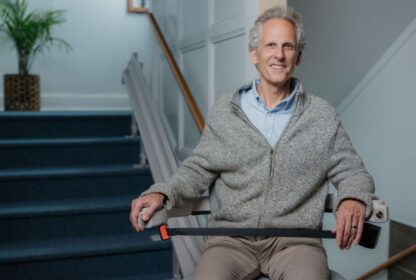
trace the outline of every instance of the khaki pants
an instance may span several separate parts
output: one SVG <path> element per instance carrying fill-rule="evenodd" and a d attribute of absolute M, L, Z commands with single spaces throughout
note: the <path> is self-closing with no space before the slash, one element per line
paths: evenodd
<path fill-rule="evenodd" d="M 196 269 L 194 280 L 230 280 L 255 279 L 263 274 L 274 280 L 280 279 L 299 280 L 303 279 L 314 280 L 324 280 L 329 278 L 329 272 L 326 255 L 321 243 L 320 239 L 308 238 L 266 237 L 268 238 L 244 237 L 212 237 L 207 240 L 205 250 Z"/>

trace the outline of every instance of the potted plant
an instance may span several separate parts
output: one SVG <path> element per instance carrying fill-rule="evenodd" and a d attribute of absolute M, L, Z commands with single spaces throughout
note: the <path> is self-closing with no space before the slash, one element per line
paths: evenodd
<path fill-rule="evenodd" d="M 5 110 L 40 110 L 40 79 L 38 75 L 30 75 L 29 71 L 34 60 L 38 54 L 50 49 L 55 44 L 62 46 L 70 50 L 70 45 L 65 41 L 61 39 L 53 37 L 51 33 L 51 28 L 55 25 L 61 24 L 65 21 L 63 15 L 64 11 L 60 10 L 48 10 L 41 12 L 29 12 L 27 4 L 25 0 L 0 0 L 0 35 L 5 39 L 11 41 L 17 53 L 18 61 L 18 74 L 8 74 L 4 75 L 4 90 Z"/>

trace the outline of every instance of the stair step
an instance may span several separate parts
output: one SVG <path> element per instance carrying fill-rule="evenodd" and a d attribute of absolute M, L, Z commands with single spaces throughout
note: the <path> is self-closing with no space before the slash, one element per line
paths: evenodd
<path fill-rule="evenodd" d="M 79 257 L 84 257 L 96 255 L 104 255 L 126 253 L 155 251 L 158 250 L 167 250 L 171 249 L 171 242 L 167 241 L 161 241 L 157 229 L 149 229 L 142 233 L 133 232 L 129 233 L 98 236 L 90 236 L 60 239 L 54 239 L 26 242 L 9 242 L 6 244 L 0 244 L 0 264 L 22 263 L 23 262 L 40 261 L 52 259 L 59 259 Z"/>
<path fill-rule="evenodd" d="M 31 242 L 11 243 L 0 245 L 0 278 L 5 279 L 109 279 L 137 277 L 141 279 L 156 279 L 160 274 L 164 277 L 172 271 L 172 264 L 171 242 L 154 241 L 158 233 L 154 230 L 149 230 L 143 233 L 134 233 L 104 236 L 49 240 L 38 242 Z M 142 275 L 150 278 L 141 278 Z"/>
<path fill-rule="evenodd" d="M 15 147 L 23 147 L 28 146 L 32 147 L 50 145 L 63 145 L 86 144 L 114 143 L 122 143 L 128 140 L 137 140 L 140 138 L 137 136 L 134 137 L 130 136 L 114 136 L 110 137 L 90 137 L 76 138 L 78 137 L 70 138 L 47 138 L 25 139 L 16 138 L 18 139 L 10 139 L 0 140 L 0 147 L 6 147 L 4 148 Z"/>
<path fill-rule="evenodd" d="M 161 273 L 153 274 L 155 273 L 149 274 L 142 274 L 134 276 L 126 277 L 109 278 L 109 279 L 106 278 L 105 280 L 172 280 L 173 278 L 173 276 L 171 272 L 169 273 Z"/>
<path fill-rule="evenodd" d="M 0 152 L 2 156 L 0 159 L 0 168 L 5 169 L 35 167 L 46 167 L 50 166 L 57 167 L 118 164 L 133 164 L 137 162 L 139 157 L 140 143 L 138 136 L 134 138 L 128 137 L 110 137 L 106 138 L 46 139 L 20 140 L 6 140 L 0 141 Z"/>
<path fill-rule="evenodd" d="M 0 203 L 27 202 L 33 202 L 49 200 L 54 200 L 102 197 L 129 196 L 137 196 L 151 185 L 153 182 L 149 167 L 135 167 L 131 165 L 115 165 L 113 166 L 94 166 L 66 168 L 42 169 L 17 169 L 4 171 L 0 171 Z"/>
<path fill-rule="evenodd" d="M 121 112 L 93 111 L 91 112 L 1 112 L 0 115 L 0 139 L 33 138 L 55 138 L 78 137 L 102 137 L 126 135 L 130 135 L 131 125 L 131 112 Z"/>
<path fill-rule="evenodd" d="M 0 170 L 0 181 L 13 179 L 14 180 L 24 179 L 49 178 L 63 178 L 68 177 L 89 176 L 102 175 L 110 173 L 112 174 L 117 173 L 130 173 L 133 169 L 137 172 L 147 172 L 150 170 L 148 168 L 138 169 L 133 165 L 126 165 L 119 164 L 115 165 L 97 166 L 68 167 L 64 168 L 60 167 L 40 168 L 21 168 L 4 170 Z"/>
<path fill-rule="evenodd" d="M 88 199 L 68 200 L 62 200 L 42 202 L 22 203 L 6 203 L 0 204 L 0 219 L 25 218 L 43 217 L 47 216 L 47 217 L 67 215 L 86 214 L 95 213 L 116 212 L 128 210 L 132 199 L 131 195 L 130 196 L 117 197 Z"/>
<path fill-rule="evenodd" d="M 0 206 L 0 228 L 8 230 L 0 230 L 0 240 L 8 240 L 8 242 L 15 242 L 27 240 L 45 240 L 51 238 L 65 238 L 73 236 L 80 236 L 114 234 L 132 231 L 129 219 L 130 206 L 133 196 L 126 197 L 104 198 L 54 201 L 46 201 L 42 203 L 5 203 Z"/>

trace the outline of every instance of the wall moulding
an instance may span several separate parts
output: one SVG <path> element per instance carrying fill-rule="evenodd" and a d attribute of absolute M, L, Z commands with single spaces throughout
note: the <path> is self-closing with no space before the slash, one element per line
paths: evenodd
<path fill-rule="evenodd" d="M 207 42 L 206 34 L 204 33 L 198 33 L 200 34 L 195 34 L 191 36 L 188 36 L 179 41 L 175 46 L 175 48 L 179 49 L 183 53 L 191 51 L 197 49 L 202 48 L 206 46 Z"/>
<path fill-rule="evenodd" d="M 245 19 L 246 13 L 242 13 L 223 20 L 219 22 L 215 22 L 211 25 L 209 30 L 213 33 L 219 33 L 228 32 L 229 30 L 233 30 L 245 26 Z"/>
<path fill-rule="evenodd" d="M 225 41 L 236 38 L 237 37 L 244 36 L 245 34 L 245 29 L 246 28 L 242 27 L 235 30 L 230 31 L 226 33 L 218 34 L 214 36 L 211 37 L 211 41 L 213 44 L 217 44 L 222 42 Z"/>
<path fill-rule="evenodd" d="M 85 93 L 69 92 L 65 93 L 53 92 L 43 92 L 41 96 L 41 111 L 117 111 L 130 111 L 131 109 L 129 99 L 127 94 L 122 92 L 90 93 Z M 4 106 L 4 97 L 2 92 L 0 92 L 0 110 L 3 110 Z"/>

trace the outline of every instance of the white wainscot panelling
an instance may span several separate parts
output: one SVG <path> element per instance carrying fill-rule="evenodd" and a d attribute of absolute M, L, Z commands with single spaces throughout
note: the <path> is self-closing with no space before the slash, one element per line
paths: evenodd
<path fill-rule="evenodd" d="M 214 64 L 213 68 L 214 72 L 214 86 L 215 96 L 216 100 L 222 94 L 235 91 L 239 86 L 249 81 L 245 81 L 245 60 L 249 59 L 247 52 L 247 48 L 245 44 L 244 35 L 242 35 L 219 41 L 214 43 Z"/>
<path fill-rule="evenodd" d="M 213 5 L 213 24 L 225 21 L 228 19 L 244 13 L 245 4 L 244 1 L 238 0 L 214 0 Z"/>
<path fill-rule="evenodd" d="M 198 47 L 184 50 L 183 55 L 183 73 L 190 89 L 203 115 L 207 116 L 208 100 L 208 50 L 205 44 Z M 200 138 L 200 134 L 193 118 L 188 108 L 184 104 L 183 127 L 183 135 L 185 136 L 182 141 L 184 150 L 188 149 L 192 150 L 197 144 Z"/>
<path fill-rule="evenodd" d="M 180 2 L 182 10 L 182 15 L 184 15 L 182 21 L 182 34 L 186 35 L 197 33 L 208 28 L 208 1 L 204 0 L 184 0 Z"/>
<path fill-rule="evenodd" d="M 188 50 L 183 53 L 183 71 L 185 78 L 196 101 L 203 115 L 206 116 L 208 105 L 208 50 L 206 46 L 201 47 L 196 49 Z"/>

